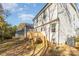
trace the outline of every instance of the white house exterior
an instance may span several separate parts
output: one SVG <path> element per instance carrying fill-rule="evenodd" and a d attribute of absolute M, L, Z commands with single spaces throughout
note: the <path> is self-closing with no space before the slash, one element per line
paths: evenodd
<path fill-rule="evenodd" d="M 34 26 L 34 30 L 37 31 L 41 32 L 41 30 L 44 34 L 45 32 L 45 34 L 48 39 L 48 40 L 52 42 L 53 39 L 53 43 L 54 42 L 58 44 L 63 44 L 68 41 L 68 38 L 71 38 L 75 36 L 76 36 L 76 31 L 75 31 L 78 27 L 79 29 L 79 15 L 78 10 L 76 6 L 76 4 L 66 3 L 68 4 L 62 3 L 48 3 L 50 4 L 46 4 L 35 17 L 33 20 Z M 70 43 L 71 42 L 72 42 L 73 39 L 71 39 Z M 72 44 L 74 44 L 73 42 Z"/>

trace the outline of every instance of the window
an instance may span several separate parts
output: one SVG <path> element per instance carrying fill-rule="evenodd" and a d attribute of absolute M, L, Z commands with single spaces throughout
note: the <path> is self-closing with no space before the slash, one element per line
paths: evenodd
<path fill-rule="evenodd" d="M 45 10 L 43 13 L 43 19 L 47 18 L 45 17 L 47 16 Z"/>
<path fill-rule="evenodd" d="M 42 28 L 41 26 L 41 30 L 42 32 Z"/>
<path fill-rule="evenodd" d="M 34 30 L 37 31 L 37 29 Z"/>
<path fill-rule="evenodd" d="M 55 32 L 56 28 L 54 27 L 56 27 L 56 23 L 52 24 L 51 25 L 51 31 L 54 32 Z"/>
<path fill-rule="evenodd" d="M 38 19 L 37 18 L 36 23 L 38 23 Z"/>
<path fill-rule="evenodd" d="M 44 26 L 44 31 L 46 31 L 46 26 Z"/>

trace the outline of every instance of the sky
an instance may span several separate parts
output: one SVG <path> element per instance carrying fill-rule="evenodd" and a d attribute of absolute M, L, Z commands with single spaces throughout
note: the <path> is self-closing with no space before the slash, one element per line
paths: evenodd
<path fill-rule="evenodd" d="M 45 4 L 46 3 L 2 3 L 2 5 L 4 9 L 4 11 L 8 10 L 10 14 L 6 19 L 5 17 L 5 21 L 6 21 L 13 26 L 16 25 L 18 25 L 20 23 L 28 23 L 33 24 L 33 20 L 32 22 L 33 19 L 36 15 L 43 7 Z M 79 4 L 77 4 L 78 8 L 79 10 Z"/>
<path fill-rule="evenodd" d="M 2 4 L 4 11 L 8 10 L 10 15 L 6 18 L 5 17 L 5 21 L 6 21 L 13 26 L 16 25 L 18 25 L 20 23 L 27 23 L 32 24 L 34 22 L 32 21 L 36 14 L 42 9 L 45 4 L 43 3 L 4 3 Z"/>

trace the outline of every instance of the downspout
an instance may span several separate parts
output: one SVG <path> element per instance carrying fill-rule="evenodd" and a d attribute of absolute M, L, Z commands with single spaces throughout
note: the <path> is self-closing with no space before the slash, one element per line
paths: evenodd
<path fill-rule="evenodd" d="M 58 46 L 59 44 L 59 39 L 60 27 L 60 21 L 58 15 L 58 2 L 57 4 L 57 13 L 58 25 Z"/>
<path fill-rule="evenodd" d="M 60 38 L 59 34 L 60 36 L 60 21 L 58 17 L 58 13 L 57 15 L 58 21 L 58 46 L 60 41 L 60 40 L 59 36 Z"/>
<path fill-rule="evenodd" d="M 50 23 L 49 25 L 49 42 L 50 40 Z M 49 22 L 50 20 L 50 8 L 48 8 L 49 12 Z"/>

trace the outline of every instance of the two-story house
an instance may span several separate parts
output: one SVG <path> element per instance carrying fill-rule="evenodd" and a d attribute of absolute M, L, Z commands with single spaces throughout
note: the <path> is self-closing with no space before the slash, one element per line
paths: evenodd
<path fill-rule="evenodd" d="M 72 3 L 74 4 L 70 3 L 47 3 L 39 12 L 35 17 L 33 20 L 34 28 L 35 31 L 37 31 L 45 33 L 45 34 L 49 41 L 59 44 L 63 44 L 68 43 L 68 45 L 71 41 L 72 44 L 69 44 L 73 46 L 74 45 L 74 41 L 73 37 L 76 36 L 76 31 L 75 31 L 79 26 L 78 22 L 79 24 L 79 14 L 76 4 Z"/>

